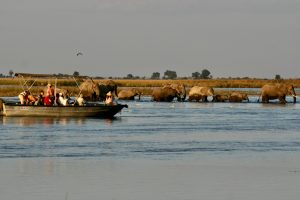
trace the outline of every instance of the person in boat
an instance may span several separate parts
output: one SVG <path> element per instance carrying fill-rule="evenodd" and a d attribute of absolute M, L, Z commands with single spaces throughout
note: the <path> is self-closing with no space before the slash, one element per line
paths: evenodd
<path fill-rule="evenodd" d="M 105 104 L 110 105 L 114 105 L 115 104 L 114 101 L 114 97 L 111 91 L 109 91 L 106 95 L 106 97 Z"/>
<path fill-rule="evenodd" d="M 30 94 L 31 93 L 27 90 L 26 90 L 22 92 L 18 95 L 18 99 L 19 98 L 21 105 L 29 104 L 28 103 L 28 97 Z"/>
<path fill-rule="evenodd" d="M 79 94 L 81 95 L 76 99 L 76 103 L 77 102 L 79 106 L 84 106 L 85 102 L 84 97 L 83 99 L 83 94 Z"/>
<path fill-rule="evenodd" d="M 59 93 L 58 101 L 58 105 L 66 106 L 69 105 L 69 100 L 68 102 L 69 99 L 64 96 L 63 93 Z"/>
<path fill-rule="evenodd" d="M 28 99 L 27 104 L 30 105 L 35 105 L 36 100 L 37 102 L 37 97 L 34 96 L 30 94 L 29 96 L 28 94 Z"/>
<path fill-rule="evenodd" d="M 37 101 L 36 100 L 35 105 L 44 105 L 44 92 L 45 91 L 41 90 L 39 96 L 38 94 Z"/>
<path fill-rule="evenodd" d="M 48 87 L 47 89 L 47 93 L 44 99 L 44 105 L 48 106 L 52 106 L 54 104 L 55 98 L 54 94 L 54 90 L 51 84 L 50 83 L 46 86 Z"/>

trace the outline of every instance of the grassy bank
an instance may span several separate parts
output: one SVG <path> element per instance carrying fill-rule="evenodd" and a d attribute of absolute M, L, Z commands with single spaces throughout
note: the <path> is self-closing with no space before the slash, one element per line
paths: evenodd
<path fill-rule="evenodd" d="M 167 83 L 181 83 L 185 85 L 188 89 L 191 87 L 196 85 L 201 86 L 207 86 L 215 88 L 260 88 L 264 85 L 268 83 L 277 83 L 277 80 L 255 79 L 207 79 L 193 80 L 189 79 L 175 80 L 138 80 L 120 79 L 116 79 L 115 81 L 117 84 L 120 91 L 123 88 L 137 87 L 142 91 L 144 95 L 150 95 L 153 87 L 160 87 Z M 16 78 L 0 78 L 0 96 L 16 96 L 23 90 L 22 87 L 24 80 Z M 57 87 L 67 89 L 69 90 L 71 94 L 76 95 L 79 91 L 76 84 L 79 84 L 84 80 L 77 80 L 76 79 L 77 83 L 72 79 L 57 79 Z M 27 80 L 26 84 L 29 86 L 33 85 L 31 92 L 34 94 L 38 94 L 40 90 L 46 87 L 49 82 L 53 84 L 56 82 L 52 79 L 37 79 L 35 80 Z M 293 84 L 295 88 L 300 88 L 300 79 L 286 79 L 279 82 Z M 228 93 L 228 90 L 218 90 L 218 93 Z M 107 80 L 99 79 L 93 80 L 98 83 Z"/>

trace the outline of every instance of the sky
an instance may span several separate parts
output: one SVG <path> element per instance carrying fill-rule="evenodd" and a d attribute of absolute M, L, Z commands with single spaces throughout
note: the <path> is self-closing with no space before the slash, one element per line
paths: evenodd
<path fill-rule="evenodd" d="M 9 70 L 16 72 L 39 73 L 55 73 L 72 74 L 77 71 L 82 75 L 110 77 L 123 77 L 129 75 L 150 77 L 153 72 L 158 72 L 162 75 L 167 70 L 176 71 L 178 76 L 190 76 L 194 72 L 208 69 L 213 77 L 235 77 L 274 78 L 277 73 L 284 78 L 300 78 L 300 0 L 144 0 L 0 0 L 0 73 L 8 74 Z M 76 56 L 79 51 L 84 55 Z"/>

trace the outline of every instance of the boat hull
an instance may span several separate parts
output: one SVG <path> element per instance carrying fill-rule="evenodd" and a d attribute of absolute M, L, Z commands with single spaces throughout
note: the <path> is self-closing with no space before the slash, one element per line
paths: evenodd
<path fill-rule="evenodd" d="M 91 117 L 108 118 L 112 117 L 119 112 L 125 107 L 127 107 L 127 105 L 118 104 L 116 105 L 94 104 L 92 104 L 85 106 L 37 106 L 25 105 L 9 104 L 3 103 L 3 115 L 8 117 L 19 116 L 17 117 L 24 116 L 30 116 L 53 117 Z"/>

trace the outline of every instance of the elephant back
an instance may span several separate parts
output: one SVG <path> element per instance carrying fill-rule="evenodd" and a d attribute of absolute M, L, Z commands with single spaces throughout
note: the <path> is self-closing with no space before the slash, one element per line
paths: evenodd
<path fill-rule="evenodd" d="M 209 87 L 194 86 L 190 89 L 189 94 L 189 96 L 197 95 L 206 96 L 212 96 L 214 95 L 214 91 L 213 88 Z"/>
<path fill-rule="evenodd" d="M 87 100 L 96 100 L 98 98 L 99 94 L 99 87 L 92 79 L 88 79 L 86 80 L 82 83 L 81 84 L 79 87 L 80 91 L 83 96 L 84 99 Z"/>

